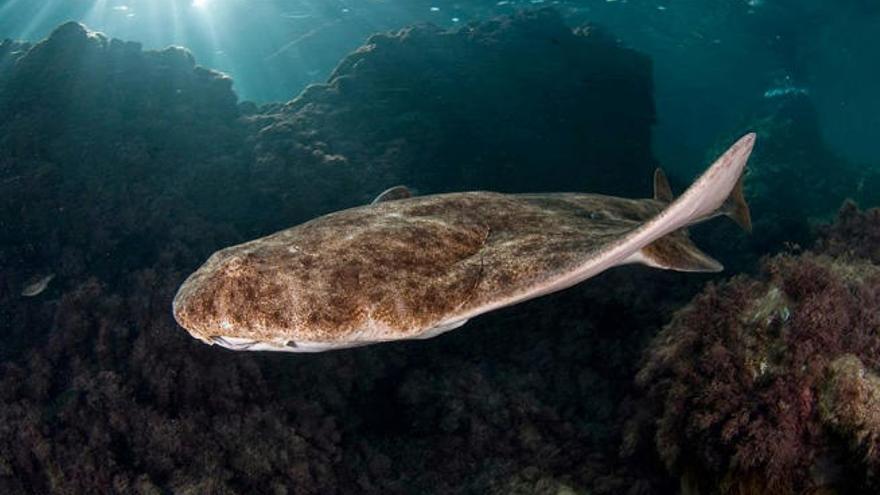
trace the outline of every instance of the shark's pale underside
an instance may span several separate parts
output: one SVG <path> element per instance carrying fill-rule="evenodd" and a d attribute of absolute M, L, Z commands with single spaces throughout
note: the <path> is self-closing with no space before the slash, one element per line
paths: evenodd
<path fill-rule="evenodd" d="M 679 197 L 674 199 L 663 173 L 656 172 L 654 199 L 630 199 L 583 193 L 511 194 L 478 191 L 412 197 L 404 187 L 391 188 L 370 204 L 329 214 L 268 236 L 216 252 L 180 286 L 172 307 L 177 322 L 201 341 L 237 350 L 312 352 L 406 339 L 425 339 L 459 327 L 480 314 L 573 286 L 609 268 L 632 262 L 665 269 L 698 272 L 722 270 L 721 265 L 695 247 L 688 238 L 685 227 L 724 213 L 749 229 L 749 212 L 742 195 L 742 175 L 756 137 L 752 133 L 741 138 Z"/>

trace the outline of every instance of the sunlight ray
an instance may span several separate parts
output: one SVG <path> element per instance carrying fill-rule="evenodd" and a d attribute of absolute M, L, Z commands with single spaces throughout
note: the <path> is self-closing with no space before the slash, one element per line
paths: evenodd
<path fill-rule="evenodd" d="M 11 0 L 4 5 L 0 6 L 0 17 L 3 17 L 7 15 L 22 3 L 22 0 Z"/>
<path fill-rule="evenodd" d="M 19 33 L 17 37 L 23 39 L 31 39 L 36 32 L 41 26 L 46 19 L 56 9 L 58 4 L 57 0 L 51 0 L 40 6 L 37 12 Z"/>
<path fill-rule="evenodd" d="M 108 0 L 95 0 L 92 6 L 80 20 L 89 28 L 95 28 L 99 26 L 104 26 L 108 9 Z"/>

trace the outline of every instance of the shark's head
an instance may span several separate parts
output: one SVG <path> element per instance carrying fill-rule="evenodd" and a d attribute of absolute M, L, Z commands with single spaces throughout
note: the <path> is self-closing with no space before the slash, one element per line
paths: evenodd
<path fill-rule="evenodd" d="M 278 256 L 271 245 L 255 246 L 244 244 L 216 252 L 181 285 L 173 301 L 173 313 L 176 321 L 194 337 L 211 345 L 215 344 L 234 350 L 256 350 L 298 352 L 314 352 L 365 345 L 383 337 L 377 334 L 374 339 L 344 333 L 321 335 L 314 330 L 321 328 L 320 322 L 307 320 L 322 317 L 322 312 L 308 312 L 297 310 L 309 306 L 314 296 L 309 287 L 307 271 L 294 273 L 278 268 L 291 256 Z M 312 307 L 321 307 L 320 302 Z"/>
<path fill-rule="evenodd" d="M 198 340 L 236 350 L 262 350 L 296 352 L 315 352 L 399 340 L 428 338 L 463 324 L 466 318 L 456 318 L 456 310 L 470 299 L 481 270 L 480 256 L 473 256 L 482 246 L 486 236 L 484 229 L 469 220 L 462 228 L 437 218 L 400 214 L 388 205 L 401 203 L 400 199 L 337 212 L 260 239 L 217 251 L 182 284 L 172 303 L 176 321 Z M 445 206 L 428 201 L 433 210 L 446 211 Z"/>

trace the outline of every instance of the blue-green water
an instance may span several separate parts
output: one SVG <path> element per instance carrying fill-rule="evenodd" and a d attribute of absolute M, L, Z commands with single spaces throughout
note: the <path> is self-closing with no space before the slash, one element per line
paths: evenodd
<path fill-rule="evenodd" d="M 880 157 L 875 131 L 880 125 L 880 97 L 871 84 L 878 76 L 876 32 L 880 31 L 876 4 L 868 0 L 825 1 L 821 0 L 618 1 L 594 0 L 522 1 L 441 1 L 345 0 L 323 1 L 168 0 L 154 1 L 122 0 L 47 0 L 39 2 L 5 0 L 0 8 L 0 37 L 34 40 L 44 37 L 61 21 L 76 20 L 113 37 L 138 41 L 152 50 L 176 44 L 191 49 L 200 64 L 231 74 L 240 98 L 261 102 L 291 100 L 307 83 L 324 81 L 341 57 L 358 47 L 370 34 L 425 21 L 449 28 L 528 7 L 553 5 L 572 27 L 590 21 L 609 28 L 620 41 L 653 57 L 658 115 L 655 144 L 661 156 L 674 160 L 696 161 L 719 133 L 728 132 L 764 95 L 788 88 L 806 89 L 821 115 L 821 131 L 836 153 L 858 162 L 876 162 Z"/>
<path fill-rule="evenodd" d="M 880 205 L 880 63 L 880 6 L 870 0 L 466 1 L 416 0 L 0 0 L 0 85 L 0 493 L 876 493 L 880 446 L 880 335 L 873 309 L 879 306 L 880 215 L 846 206 L 830 228 L 846 199 L 868 208 Z M 591 192 L 637 198 L 651 197 L 653 169 L 663 167 L 678 194 L 738 137 L 756 131 L 757 143 L 743 182 L 754 225 L 750 236 L 722 218 L 690 229 L 694 243 L 726 265 L 720 274 L 679 273 L 632 266 L 618 267 L 571 289 L 488 314 L 437 338 L 309 355 L 228 351 L 193 340 L 172 317 L 171 302 L 180 284 L 215 251 L 342 209 L 368 204 L 381 190 L 403 183 L 421 195 L 458 191 Z"/>

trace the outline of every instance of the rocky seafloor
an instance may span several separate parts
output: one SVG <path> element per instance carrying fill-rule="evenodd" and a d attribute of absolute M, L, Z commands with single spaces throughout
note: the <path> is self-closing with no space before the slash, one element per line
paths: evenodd
<path fill-rule="evenodd" d="M 238 103 L 230 78 L 197 65 L 186 49 L 145 51 L 136 43 L 110 39 L 70 22 L 39 43 L 0 43 L 0 393 L 0 493 L 613 493 L 674 493 L 686 485 L 696 493 L 742 493 L 742 485 L 793 494 L 815 489 L 870 493 L 876 488 L 877 418 L 865 413 L 878 401 L 878 329 L 871 325 L 880 238 L 880 213 L 845 208 L 834 227 L 813 227 L 847 196 L 860 197 L 861 172 L 838 161 L 810 136 L 809 102 L 798 100 L 750 119 L 762 138 L 752 165 L 757 185 L 749 183 L 758 240 L 727 242 L 730 226 L 719 225 L 697 232 L 718 258 L 735 257 L 735 267 L 757 274 L 701 288 L 711 277 L 628 268 L 614 270 L 576 288 L 488 315 L 442 338 L 311 355 L 232 352 L 198 343 L 174 324 L 169 305 L 179 283 L 213 251 L 339 208 L 362 204 L 390 185 L 405 183 L 424 193 L 485 188 L 503 191 L 580 190 L 646 197 L 655 160 L 649 145 L 654 118 L 650 61 L 592 26 L 570 29 L 553 11 L 539 9 L 447 31 L 424 25 L 375 36 L 341 62 L 327 83 L 310 87 L 285 105 Z M 804 246 L 819 235 L 814 254 L 794 248 L 758 268 L 758 256 L 785 247 L 786 229 Z M 773 197 L 798 186 L 807 208 L 779 208 Z M 807 155 L 813 168 L 840 162 L 838 175 L 792 174 Z M 27 298 L 22 288 L 54 274 L 45 289 Z M 823 209 L 809 197 L 823 193 Z"/>

